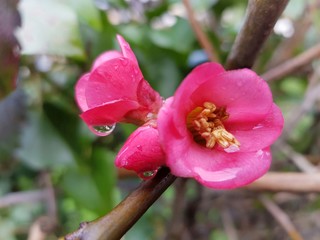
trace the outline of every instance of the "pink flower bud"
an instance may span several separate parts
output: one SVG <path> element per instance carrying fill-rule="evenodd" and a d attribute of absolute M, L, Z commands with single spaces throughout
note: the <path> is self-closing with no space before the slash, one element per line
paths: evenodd
<path fill-rule="evenodd" d="M 157 171 L 159 167 L 165 165 L 165 156 L 160 144 L 158 130 L 154 126 L 150 125 L 144 125 L 135 130 L 129 137 L 117 155 L 115 163 L 117 167 L 126 169 L 136 171 L 140 177 L 144 179 L 148 179 L 154 176 Z"/>

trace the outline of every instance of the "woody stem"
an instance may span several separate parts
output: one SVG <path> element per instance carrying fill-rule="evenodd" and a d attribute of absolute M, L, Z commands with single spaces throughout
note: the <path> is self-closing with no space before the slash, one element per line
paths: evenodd
<path fill-rule="evenodd" d="M 94 221 L 80 224 L 80 228 L 76 231 L 64 237 L 65 240 L 76 240 L 78 239 L 87 240 L 91 239 L 102 240 L 106 239 L 111 240 L 118 240 L 136 223 L 147 210 L 176 179 L 176 177 L 170 174 L 169 168 L 161 168 L 153 179 L 142 182 L 139 187 L 128 196 L 108 214 Z"/>

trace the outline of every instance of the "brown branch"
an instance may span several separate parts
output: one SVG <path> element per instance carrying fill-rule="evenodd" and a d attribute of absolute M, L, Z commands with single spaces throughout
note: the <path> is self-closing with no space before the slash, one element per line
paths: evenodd
<path fill-rule="evenodd" d="M 292 240 L 303 240 L 302 236 L 300 234 L 296 229 L 292 222 L 286 213 L 280 208 L 270 199 L 263 195 L 262 194 L 259 198 L 261 202 L 270 213 L 279 223 L 285 230 Z"/>
<path fill-rule="evenodd" d="M 300 170 L 307 173 L 314 173 L 318 172 L 318 170 L 314 165 L 309 162 L 307 158 L 303 155 L 297 152 L 289 145 L 280 140 L 275 146 L 275 147 L 293 162 L 299 169 Z"/>
<path fill-rule="evenodd" d="M 280 79 L 288 75 L 293 72 L 299 68 L 308 64 L 315 59 L 319 57 L 320 57 L 320 44 L 318 44 L 313 47 L 309 49 L 297 56 L 271 69 L 264 73 L 261 77 L 267 81 L 271 81 Z"/>
<path fill-rule="evenodd" d="M 320 177 L 319 173 L 297 173 L 295 172 L 285 173 L 269 172 L 259 179 L 244 188 L 249 190 L 260 191 L 266 191 L 279 192 L 283 191 L 286 192 L 301 193 L 320 192 Z"/>
<path fill-rule="evenodd" d="M 189 20 L 192 28 L 199 42 L 203 49 L 205 49 L 206 52 L 210 61 L 214 62 L 218 62 L 219 60 L 217 53 L 207 36 L 202 30 L 200 25 L 195 18 L 193 10 L 190 4 L 189 0 L 183 0 L 184 5 L 187 11 L 188 17 Z"/>
<path fill-rule="evenodd" d="M 271 0 L 267 1 L 261 0 L 249 0 L 245 21 L 243 26 L 240 32 L 237 37 L 230 53 L 227 60 L 226 67 L 228 69 L 246 68 L 251 68 L 258 54 L 267 38 L 271 32 L 279 16 L 280 16 L 288 2 L 288 0 Z"/>
<path fill-rule="evenodd" d="M 147 210 L 160 196 L 174 181 L 176 177 L 170 174 L 169 169 L 165 168 L 162 168 L 153 179 L 142 182 L 140 186 L 134 191 L 108 214 L 94 221 L 80 224 L 80 228 L 76 231 L 64 237 L 65 240 L 89 240 L 93 239 L 100 240 L 106 239 L 111 240 L 116 240 L 120 239 Z"/>

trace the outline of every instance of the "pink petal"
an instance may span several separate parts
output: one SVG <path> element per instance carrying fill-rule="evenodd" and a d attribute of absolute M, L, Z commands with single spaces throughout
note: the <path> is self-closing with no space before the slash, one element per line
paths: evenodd
<path fill-rule="evenodd" d="M 117 167 L 124 168 L 135 171 L 139 174 L 148 171 L 154 171 L 156 170 L 165 163 L 165 156 L 163 151 L 160 145 L 159 140 L 158 130 L 151 126 L 148 125 L 140 127 L 132 133 L 123 146 L 117 155 L 115 163 Z"/>
<path fill-rule="evenodd" d="M 133 51 L 132 50 L 130 46 L 124 39 L 121 35 L 117 35 L 117 39 L 119 44 L 122 51 L 123 56 L 129 59 L 133 62 L 138 66 L 138 62 Z"/>
<path fill-rule="evenodd" d="M 158 113 L 158 112 L 160 108 L 163 104 L 163 100 L 159 93 L 154 90 L 147 81 L 143 80 L 141 80 L 137 88 L 137 100 L 141 105 L 146 107 L 151 113 Z"/>
<path fill-rule="evenodd" d="M 190 110 L 190 106 L 188 105 L 189 99 L 192 93 L 203 83 L 215 78 L 217 76 L 225 71 L 221 65 L 216 63 L 205 63 L 198 66 L 192 70 L 192 72 L 187 75 L 187 76 L 180 85 L 176 91 L 174 95 L 175 99 L 173 105 L 174 108 L 185 109 Z"/>
<path fill-rule="evenodd" d="M 259 150 L 255 152 L 247 152 L 227 153 L 215 150 L 216 149 L 207 149 L 187 139 L 177 140 L 179 139 L 173 139 L 169 140 L 168 138 L 163 148 L 167 156 L 166 164 L 174 175 L 181 177 L 192 177 L 207 187 L 219 189 L 226 189 L 239 187 L 247 184 L 262 176 L 269 168 L 271 161 L 271 155 L 268 150 Z M 171 144 L 176 144 L 173 148 Z"/>
<path fill-rule="evenodd" d="M 208 80 L 202 84 L 195 90 L 191 96 L 191 99 L 196 106 L 202 105 L 203 102 L 208 101 L 212 102 L 218 106 L 223 106 L 227 107 L 227 112 L 230 114 L 229 121 L 234 121 L 257 122 L 263 120 L 267 113 L 269 112 L 273 102 L 271 92 L 266 82 L 249 69 L 239 69 L 241 70 L 228 71 Z"/>
<path fill-rule="evenodd" d="M 179 131 L 181 131 L 181 134 L 185 134 L 186 116 L 191 110 L 196 107 L 192 101 L 190 101 L 190 97 L 193 92 L 198 88 L 198 86 L 207 81 L 214 78 L 225 71 L 221 65 L 216 63 L 205 63 L 198 66 L 192 70 L 179 86 L 174 95 L 174 100 L 171 107 L 177 109 L 174 119 Z"/>
<path fill-rule="evenodd" d="M 88 73 L 81 76 L 81 77 L 76 84 L 75 89 L 75 95 L 76 101 L 78 105 L 82 111 L 86 111 L 88 108 L 88 107 L 85 94 L 86 87 L 89 79 L 90 74 Z"/>
<path fill-rule="evenodd" d="M 271 145 L 280 135 L 282 131 L 283 127 L 284 121 L 281 111 L 274 103 L 270 111 L 262 122 L 256 124 L 244 123 L 238 123 L 234 122 L 231 124 L 225 124 L 226 129 L 232 133 L 241 144 L 240 149 L 241 152 L 255 151 L 259 150 Z"/>
<path fill-rule="evenodd" d="M 183 177 L 192 177 L 193 175 L 189 168 L 185 166 L 184 161 L 187 156 L 188 150 L 193 143 L 192 136 L 191 138 L 190 133 L 186 131 L 185 134 L 181 134 L 178 130 L 173 120 L 174 114 L 174 109 L 170 106 L 172 106 L 173 97 L 166 100 L 164 106 L 160 110 L 157 121 L 158 125 L 159 135 L 160 141 L 165 152 L 167 156 L 166 162 L 175 166 L 176 169 L 179 169 L 180 173 L 183 174 Z M 176 176 L 182 176 L 181 174 Z"/>
<path fill-rule="evenodd" d="M 92 108 L 84 112 L 80 115 L 82 119 L 86 122 L 86 124 L 90 126 L 99 125 L 111 125 L 122 120 L 125 116 L 126 114 L 132 110 L 136 109 L 140 106 L 137 102 L 128 100 L 120 100 L 116 101 L 108 102 L 107 104 Z"/>
<path fill-rule="evenodd" d="M 102 105 L 110 101 L 114 101 L 120 99 L 137 100 L 137 87 L 140 81 L 143 80 L 143 77 L 138 66 L 131 61 L 126 58 L 116 58 L 103 63 L 92 72 L 89 80 L 86 87 L 86 96 L 88 107 L 91 108 Z"/>
<path fill-rule="evenodd" d="M 271 162 L 271 154 L 268 148 L 263 150 L 259 150 L 255 152 L 242 153 L 222 154 L 213 155 L 213 158 L 209 159 L 203 158 L 203 162 L 198 161 L 199 165 L 192 164 L 193 170 L 195 174 L 195 179 L 205 186 L 216 189 L 230 189 L 240 187 L 248 184 L 259 178 L 267 172 L 270 166 Z M 202 157 L 196 155 L 198 157 Z"/>
<path fill-rule="evenodd" d="M 239 187 L 249 183 L 261 176 L 268 170 L 271 160 L 271 156 L 268 150 L 260 150 L 253 152 L 244 152 L 228 153 L 214 149 L 208 149 L 195 143 L 191 135 L 188 131 L 183 135 L 178 131 L 173 119 L 176 112 L 171 106 L 172 98 L 161 108 L 158 118 L 158 125 L 160 141 L 162 145 L 163 149 L 166 154 L 166 164 L 174 175 L 181 177 L 192 177 L 204 185 L 211 188 L 224 189 Z"/>
<path fill-rule="evenodd" d="M 115 58 L 123 57 L 123 56 L 120 52 L 113 50 L 109 51 L 107 51 L 99 55 L 94 62 L 92 66 L 91 71 L 92 71 L 98 67 L 103 63 L 109 60 L 111 60 Z"/>

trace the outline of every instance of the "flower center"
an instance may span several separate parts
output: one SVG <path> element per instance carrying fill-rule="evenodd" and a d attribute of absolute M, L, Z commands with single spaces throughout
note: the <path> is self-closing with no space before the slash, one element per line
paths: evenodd
<path fill-rule="evenodd" d="M 215 146 L 216 143 L 220 145 L 223 148 L 229 148 L 231 145 L 237 148 L 240 146 L 240 142 L 230 133 L 224 128 L 223 121 L 228 119 L 229 115 L 226 111 L 226 107 L 216 107 L 213 103 L 209 102 L 204 102 L 203 106 L 197 107 L 190 112 L 187 117 L 187 128 L 192 134 L 195 142 L 208 148 L 211 149 Z"/>

